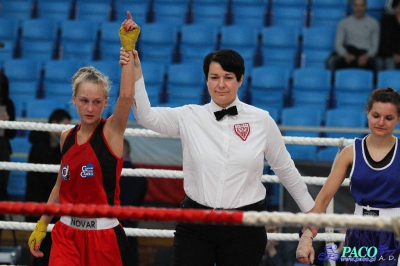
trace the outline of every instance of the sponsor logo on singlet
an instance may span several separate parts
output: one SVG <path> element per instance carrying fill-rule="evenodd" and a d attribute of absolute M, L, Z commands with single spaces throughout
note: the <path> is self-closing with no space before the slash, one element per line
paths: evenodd
<path fill-rule="evenodd" d="M 63 166 L 62 164 L 61 175 L 62 180 L 70 180 L 70 177 L 69 166 L 65 164 Z"/>
<path fill-rule="evenodd" d="M 93 178 L 94 176 L 94 165 L 92 164 L 87 164 L 83 166 L 82 165 L 82 170 L 80 174 L 82 176 L 80 177 L 87 178 Z"/>
<path fill-rule="evenodd" d="M 379 217 L 379 210 L 371 210 L 363 209 L 363 216 L 368 216 Z"/>
<path fill-rule="evenodd" d="M 71 218 L 71 222 L 70 226 L 75 228 L 82 229 L 90 230 L 90 229 L 94 230 L 97 229 L 97 220 L 95 219 L 85 219 Z"/>

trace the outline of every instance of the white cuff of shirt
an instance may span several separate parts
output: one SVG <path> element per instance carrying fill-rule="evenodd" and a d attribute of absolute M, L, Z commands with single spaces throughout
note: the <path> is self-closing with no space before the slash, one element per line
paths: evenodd
<path fill-rule="evenodd" d="M 296 200 L 296 202 L 299 207 L 301 211 L 301 212 L 305 213 L 310 211 L 314 206 L 315 204 L 314 200 L 311 195 L 307 192 L 304 196 L 303 198 L 299 199 Z"/>

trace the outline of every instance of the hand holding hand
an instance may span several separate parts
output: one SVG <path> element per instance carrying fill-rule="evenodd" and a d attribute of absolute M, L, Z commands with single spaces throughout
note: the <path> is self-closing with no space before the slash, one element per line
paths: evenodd
<path fill-rule="evenodd" d="M 48 223 L 40 219 L 37 223 L 35 228 L 28 240 L 28 246 L 30 247 L 30 251 L 34 257 L 39 258 L 37 257 L 42 257 L 45 255 L 38 249 L 40 249 L 40 245 L 42 241 L 45 237 L 47 230 Z"/>
<path fill-rule="evenodd" d="M 314 262 L 315 254 L 312 244 L 313 238 L 313 234 L 310 229 L 307 228 L 303 233 L 300 239 L 297 250 L 296 251 L 296 258 L 301 262 L 306 264 L 310 264 Z"/>

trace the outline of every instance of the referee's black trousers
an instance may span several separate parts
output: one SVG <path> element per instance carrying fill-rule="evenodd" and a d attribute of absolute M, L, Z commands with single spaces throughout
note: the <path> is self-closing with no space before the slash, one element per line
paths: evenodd
<path fill-rule="evenodd" d="M 173 266 L 258 266 L 266 249 L 267 239 L 266 231 L 264 226 L 221 225 L 178 223 L 176 227 L 173 248 Z M 246 211 L 266 211 L 266 206 L 264 200 L 238 209 Z M 208 207 L 200 205 L 186 196 L 181 204 L 181 208 L 209 209 Z"/>

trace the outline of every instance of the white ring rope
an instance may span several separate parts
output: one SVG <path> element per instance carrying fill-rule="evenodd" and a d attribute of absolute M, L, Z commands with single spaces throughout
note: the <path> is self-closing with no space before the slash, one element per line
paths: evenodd
<path fill-rule="evenodd" d="M 183 172 L 178 170 L 168 170 L 152 169 L 138 168 L 134 169 L 124 168 L 122 171 L 121 175 L 125 176 L 140 177 L 168 178 L 177 179 L 183 179 Z M 59 169 L 59 165 L 39 164 L 16 162 L 0 162 L 0 170 L 6 170 L 10 171 L 13 170 L 23 171 L 42 172 L 50 172 L 57 173 Z M 325 183 L 326 179 L 325 177 L 321 177 L 303 176 L 302 178 L 306 184 L 315 185 L 321 185 L 321 186 Z M 262 182 L 280 183 L 279 178 L 274 175 L 262 175 Z M 349 186 L 349 180 L 345 179 L 342 186 Z"/>
<path fill-rule="evenodd" d="M 38 122 L 4 121 L 0 121 L 0 128 L 17 129 L 29 130 L 46 131 L 50 131 L 59 132 L 66 129 L 70 128 L 74 125 L 64 125 L 45 123 Z M 284 140 L 286 144 L 310 145 L 323 146 L 339 146 L 344 142 L 345 145 L 351 144 L 354 141 L 351 139 L 347 139 L 344 141 L 340 138 L 321 138 L 301 137 L 297 137 L 283 136 Z M 126 136 L 146 137 L 167 138 L 173 138 L 147 129 L 127 128 L 125 132 Z"/>
<path fill-rule="evenodd" d="M 124 228 L 127 236 L 148 237 L 173 238 L 175 230 L 155 229 Z M 0 229 L 13 230 L 33 231 L 36 225 L 35 223 L 17 222 L 8 222 L 0 221 Z M 299 237 L 298 233 L 268 233 L 268 240 L 289 241 L 298 241 Z M 339 242 L 344 241 L 345 235 L 338 233 L 319 233 L 314 240 L 319 241 L 326 241 Z M 53 228 L 54 224 L 49 224 L 47 231 L 50 233 Z"/>
<path fill-rule="evenodd" d="M 372 230 L 393 231 L 399 236 L 400 232 L 400 218 L 365 217 L 339 214 L 309 214 L 281 212 L 245 212 L 243 215 L 243 224 L 250 225 L 304 226 L 302 225 L 322 227 L 359 228 Z M 327 146 L 337 146 L 339 150 L 343 147 L 352 143 L 353 139 L 335 138 L 325 138 L 293 137 L 283 136 L 284 140 L 286 144 Z M 0 121 L 0 128 L 31 130 L 52 131 L 60 132 L 65 129 L 73 127 L 70 125 L 63 125 L 33 122 Z M 58 172 L 60 165 L 54 165 L 8 162 L 0 162 L 0 170 L 13 170 L 47 172 Z M 182 171 L 142 169 L 123 169 L 122 175 L 133 176 L 157 177 L 168 178 L 183 178 Z M 135 228 L 126 228 L 127 235 L 132 236 L 144 236 L 173 237 L 173 230 L 167 230 L 141 229 Z M 127 128 L 125 134 L 127 136 L 169 138 L 168 136 L 162 135 L 147 129 L 141 129 Z M 31 223 L 9 222 L 0 222 L 0 228 L 8 229 L 33 230 L 35 225 Z M 320 233 L 315 240 L 336 242 L 344 240 L 344 234 L 336 234 L 330 233 L 326 234 Z M 277 234 L 269 233 L 268 235 L 271 240 L 298 240 L 298 234 Z M 323 185 L 326 179 L 325 177 L 303 177 L 306 184 Z M 268 175 L 263 175 L 262 182 L 280 182 L 276 176 Z M 348 186 L 349 182 L 346 179 L 342 186 Z M 49 225 L 49 231 L 53 227 Z"/>

